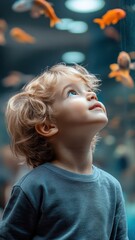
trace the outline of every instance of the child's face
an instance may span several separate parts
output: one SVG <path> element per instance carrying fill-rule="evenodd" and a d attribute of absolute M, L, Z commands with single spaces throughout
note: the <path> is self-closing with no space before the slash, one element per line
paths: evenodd
<path fill-rule="evenodd" d="M 92 125 L 92 127 L 96 128 L 97 126 L 97 132 L 101 129 L 106 125 L 108 121 L 105 108 L 103 104 L 99 102 L 95 93 L 91 91 L 90 87 L 87 84 L 84 80 L 76 78 L 72 79 L 63 79 L 56 85 L 56 89 L 55 102 L 53 106 L 56 122 L 58 129 L 62 129 L 70 127 L 75 127 L 79 126 L 79 131 L 82 125 L 88 126 L 87 127 Z"/>

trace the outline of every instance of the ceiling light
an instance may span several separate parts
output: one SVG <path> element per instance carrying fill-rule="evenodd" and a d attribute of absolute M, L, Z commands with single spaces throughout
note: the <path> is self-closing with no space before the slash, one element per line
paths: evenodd
<path fill-rule="evenodd" d="M 61 21 L 62 22 L 60 22 L 55 25 L 57 29 L 62 30 L 68 30 L 69 25 L 73 22 L 73 20 L 69 18 L 62 18 Z"/>
<path fill-rule="evenodd" d="M 76 12 L 85 13 L 94 12 L 99 10 L 103 8 L 105 4 L 105 1 L 103 0 L 68 0 L 65 2 L 65 6 L 70 10 Z"/>
<path fill-rule="evenodd" d="M 84 61 L 85 59 L 85 55 L 83 53 L 75 51 L 70 51 L 72 52 L 67 52 L 62 55 L 62 60 L 67 63 L 71 64 L 76 63 L 80 63 Z"/>
<path fill-rule="evenodd" d="M 88 28 L 88 26 L 85 22 L 81 21 L 76 21 L 72 22 L 69 24 L 68 31 L 72 33 L 78 34 L 82 33 L 87 32 Z"/>

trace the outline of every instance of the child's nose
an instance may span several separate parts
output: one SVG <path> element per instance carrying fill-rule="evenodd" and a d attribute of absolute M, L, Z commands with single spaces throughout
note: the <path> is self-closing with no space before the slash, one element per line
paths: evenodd
<path fill-rule="evenodd" d="M 97 96 L 95 92 L 87 92 L 86 96 L 87 100 L 91 101 L 93 99 L 98 100 Z"/>

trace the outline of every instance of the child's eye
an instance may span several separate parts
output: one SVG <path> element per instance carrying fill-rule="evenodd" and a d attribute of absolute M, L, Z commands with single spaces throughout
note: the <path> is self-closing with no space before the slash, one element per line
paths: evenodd
<path fill-rule="evenodd" d="M 68 94 L 69 98 L 71 96 L 75 96 L 79 94 L 74 90 L 70 90 L 69 92 L 68 90 Z"/>

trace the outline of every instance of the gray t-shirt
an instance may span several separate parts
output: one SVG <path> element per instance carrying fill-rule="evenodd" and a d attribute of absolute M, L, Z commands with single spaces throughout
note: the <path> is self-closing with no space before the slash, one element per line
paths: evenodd
<path fill-rule="evenodd" d="M 73 173 L 57 167 L 50 163 L 45 163 L 34 169 L 23 177 L 13 188 L 11 197 L 4 211 L 3 219 L 0 224 L 0 240 L 6 239 L 7 240 L 128 240 L 124 202 L 121 187 L 118 181 L 114 177 L 102 170 L 94 166 L 93 167 L 93 173 L 90 175 Z"/>

